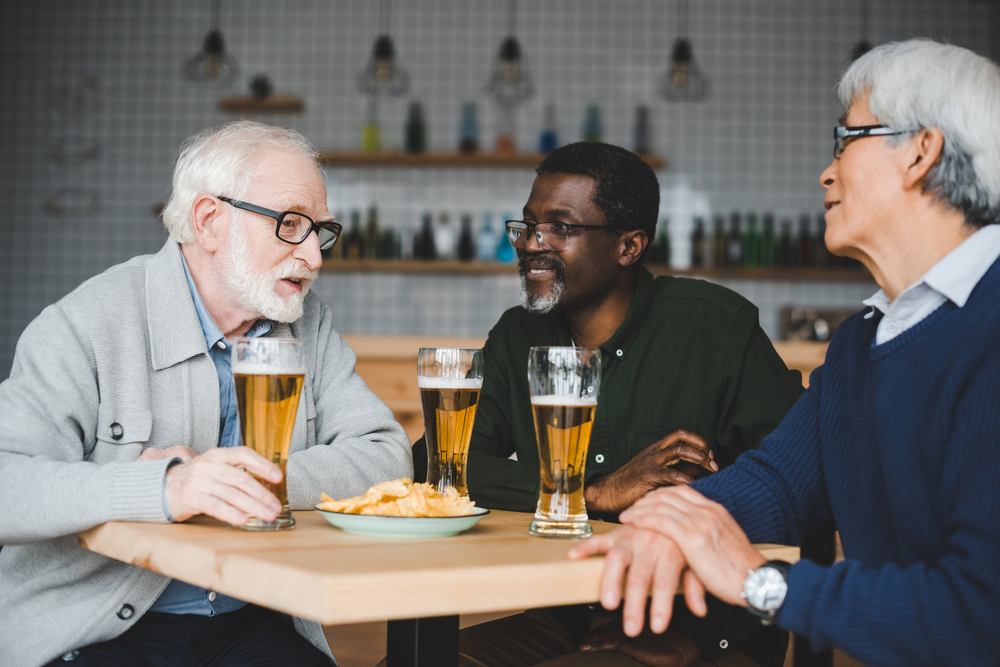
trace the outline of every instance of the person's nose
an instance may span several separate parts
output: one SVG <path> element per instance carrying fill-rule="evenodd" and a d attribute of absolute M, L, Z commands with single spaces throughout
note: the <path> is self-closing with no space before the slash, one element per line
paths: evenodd
<path fill-rule="evenodd" d="M 820 182 L 823 188 L 826 189 L 833 185 L 837 177 L 837 168 L 838 162 L 835 158 L 831 163 L 820 175 Z"/>
<path fill-rule="evenodd" d="M 293 256 L 303 262 L 309 270 L 314 270 L 319 269 L 322 264 L 322 256 L 320 250 L 319 238 L 315 230 L 300 244 L 296 246 Z"/>
<path fill-rule="evenodd" d="M 525 252 L 529 253 L 536 253 L 545 252 L 548 248 L 543 247 L 540 242 L 537 227 L 531 227 L 527 230 L 525 230 Z"/>

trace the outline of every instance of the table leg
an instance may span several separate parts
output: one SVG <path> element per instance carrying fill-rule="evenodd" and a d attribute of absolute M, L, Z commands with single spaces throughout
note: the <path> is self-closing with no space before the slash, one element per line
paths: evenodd
<path fill-rule="evenodd" d="M 458 667 L 458 655 L 459 616 L 448 616 L 388 621 L 387 630 L 387 654 L 386 667 Z"/>

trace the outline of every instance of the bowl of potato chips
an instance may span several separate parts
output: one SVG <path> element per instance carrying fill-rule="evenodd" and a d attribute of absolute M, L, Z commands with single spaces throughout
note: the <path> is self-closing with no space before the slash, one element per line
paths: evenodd
<path fill-rule="evenodd" d="M 474 502 L 462 496 L 452 487 L 448 487 L 442 492 L 430 484 L 413 482 L 407 477 L 375 485 L 362 495 L 337 501 L 324 493 L 316 511 L 332 524 L 347 532 L 361 535 L 385 537 L 441 537 L 455 535 L 474 526 L 489 510 L 475 506 Z"/>

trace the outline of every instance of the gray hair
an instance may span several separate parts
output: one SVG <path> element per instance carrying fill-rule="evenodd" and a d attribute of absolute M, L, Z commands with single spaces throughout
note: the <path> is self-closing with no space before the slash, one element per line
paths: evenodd
<path fill-rule="evenodd" d="M 923 189 L 948 206 L 963 213 L 968 224 L 977 227 L 1000 222 L 1000 67 L 994 62 L 967 49 L 926 39 L 888 43 L 874 48 L 850 65 L 841 78 L 838 91 L 841 102 L 847 107 L 859 96 L 867 95 L 871 112 L 884 125 L 900 129 L 938 127 L 944 138 L 943 153 L 924 179 Z M 907 134 L 884 138 L 893 146 L 905 141 Z"/>
<path fill-rule="evenodd" d="M 179 243 L 190 243 L 196 240 L 192 220 L 192 208 L 196 197 L 201 193 L 243 199 L 248 192 L 255 178 L 253 168 L 255 159 L 263 150 L 274 149 L 299 153 L 318 166 L 316 150 L 302 135 L 295 131 L 251 121 L 235 121 L 217 127 L 209 128 L 186 140 L 180 148 L 173 175 L 171 196 L 162 214 L 164 224 L 171 237 Z"/>

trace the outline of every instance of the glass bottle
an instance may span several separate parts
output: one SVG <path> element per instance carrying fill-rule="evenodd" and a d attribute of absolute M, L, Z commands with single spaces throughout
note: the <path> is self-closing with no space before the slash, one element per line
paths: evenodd
<path fill-rule="evenodd" d="M 373 204 L 369 209 L 364 235 L 364 240 L 362 256 L 366 259 L 376 259 L 380 258 L 382 253 L 381 242 L 381 237 L 378 222 L 378 215 L 376 206 Z"/>
<path fill-rule="evenodd" d="M 759 265 L 760 235 L 757 226 L 757 217 L 756 213 L 747 213 L 747 227 L 743 243 L 744 265 L 748 267 L 755 267 Z"/>
<path fill-rule="evenodd" d="M 726 267 L 739 267 L 743 265 L 743 241 L 740 228 L 741 226 L 741 217 L 739 211 L 733 211 L 730 218 L 730 230 L 726 240 Z"/>
<path fill-rule="evenodd" d="M 418 101 L 414 101 L 410 103 L 407 122 L 405 128 L 405 151 L 412 154 L 418 154 L 426 151 L 426 142 L 427 138 L 426 125 L 422 110 L 422 104 Z"/>
<path fill-rule="evenodd" d="M 550 103 L 545 106 L 543 126 L 539 138 L 539 152 L 543 154 L 547 154 L 558 148 L 558 138 L 556 112 L 555 104 Z"/>
<path fill-rule="evenodd" d="M 513 109 L 503 107 L 499 109 L 498 118 L 498 129 L 495 150 L 498 155 L 513 155 L 516 151 L 516 143 L 514 125 Z"/>
<path fill-rule="evenodd" d="M 703 267 L 705 264 L 705 237 L 704 222 L 701 217 L 694 218 L 694 227 L 691 239 L 691 265 L 694 267 Z"/>
<path fill-rule="evenodd" d="M 636 111 L 635 124 L 633 130 L 633 141 L 634 145 L 633 152 L 640 154 L 647 154 L 651 152 L 651 133 L 649 115 L 649 108 L 644 105 L 638 105 Z"/>
<path fill-rule="evenodd" d="M 764 267 L 771 267 L 775 265 L 775 243 L 776 245 L 774 222 L 774 217 L 773 213 L 768 212 L 763 214 L 763 230 L 761 235 L 760 254 L 760 265 Z"/>
<path fill-rule="evenodd" d="M 363 238 L 360 226 L 361 212 L 356 209 L 351 211 L 351 226 L 346 240 L 345 249 L 345 259 L 357 260 L 361 259 L 363 251 Z"/>
<path fill-rule="evenodd" d="M 377 98 L 373 97 L 369 103 L 367 119 L 362 128 L 361 146 L 363 152 L 375 153 L 380 151 L 381 147 L 381 136 L 380 127 L 378 119 Z"/>
<path fill-rule="evenodd" d="M 484 262 L 491 262 L 496 260 L 497 245 L 499 241 L 498 236 L 492 225 L 492 217 L 490 213 L 484 213 L 484 219 L 483 226 L 478 236 L 477 243 L 477 250 L 478 260 Z"/>
<path fill-rule="evenodd" d="M 815 257 L 815 266 L 822 268 L 831 268 L 831 256 L 828 251 L 825 242 L 825 236 L 826 226 L 825 217 L 820 213 L 816 218 L 816 233 L 814 245 Z"/>
<path fill-rule="evenodd" d="M 596 104 L 591 104 L 587 107 L 583 129 L 583 141 L 592 142 L 602 142 L 603 130 L 599 106 Z"/>
<path fill-rule="evenodd" d="M 421 230 L 415 235 L 413 255 L 415 259 L 432 260 L 436 258 L 434 238 L 434 232 L 431 213 L 427 212 L 422 217 Z"/>
<path fill-rule="evenodd" d="M 464 214 L 461 219 L 461 227 L 458 242 L 458 259 L 462 261 L 472 261 L 475 257 L 475 246 L 472 229 L 472 216 L 468 214 Z"/>
<path fill-rule="evenodd" d="M 496 257 L 499 262 L 509 263 L 516 260 L 516 253 L 514 249 L 510 244 L 506 231 L 505 225 L 505 221 L 512 218 L 509 213 L 502 214 L 501 223 L 502 227 L 499 242 L 497 246 Z"/>
<path fill-rule="evenodd" d="M 466 154 L 476 153 L 479 147 L 478 138 L 478 126 L 476 108 L 475 103 L 469 102 L 463 104 L 460 127 L 459 152 Z"/>
<path fill-rule="evenodd" d="M 813 250 L 813 241 L 810 231 L 810 217 L 808 213 L 802 213 L 799 219 L 799 231 L 797 243 L 798 262 L 796 266 L 803 267 L 810 267 L 815 265 L 814 262 L 815 258 Z"/>
<path fill-rule="evenodd" d="M 781 222 L 781 232 L 778 240 L 776 254 L 776 266 L 787 268 L 797 264 L 797 254 L 794 252 L 792 234 L 792 220 L 789 218 L 783 218 Z"/>
<path fill-rule="evenodd" d="M 438 224 L 433 232 L 433 246 L 435 250 L 437 258 L 443 260 L 452 260 L 455 250 L 455 233 L 453 228 L 450 223 L 450 219 L 447 212 L 442 212 L 439 217 Z"/>
<path fill-rule="evenodd" d="M 711 255 L 712 265 L 716 267 L 724 267 L 726 264 L 726 237 L 724 229 L 724 218 L 720 213 L 713 217 L 713 231 L 711 243 Z"/>

